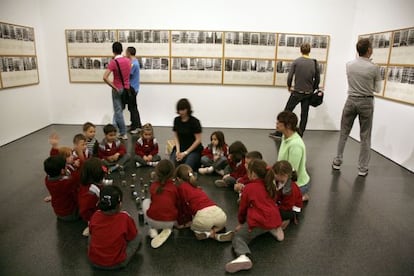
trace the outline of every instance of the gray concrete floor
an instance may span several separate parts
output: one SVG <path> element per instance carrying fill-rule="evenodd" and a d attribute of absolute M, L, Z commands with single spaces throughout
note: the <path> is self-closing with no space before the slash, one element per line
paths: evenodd
<path fill-rule="evenodd" d="M 311 180 L 310 201 L 304 209 L 300 225 L 290 225 L 285 233 L 285 241 L 278 243 L 268 234 L 259 237 L 251 244 L 253 269 L 239 274 L 245 275 L 414 275 L 414 174 L 374 152 L 371 159 L 369 174 L 366 178 L 357 176 L 358 143 L 352 139 L 348 141 L 344 163 L 340 172 L 332 171 L 330 166 L 336 147 L 339 132 L 319 131 L 307 131 L 304 136 L 308 157 L 307 165 Z M 42 168 L 42 162 L 49 154 L 48 135 L 55 130 L 62 138 L 62 145 L 71 145 L 72 136 L 81 131 L 81 126 L 71 126 L 53 125 L 38 131 L 0 148 L 0 168 L 2 179 L 0 187 L 0 210 L 2 210 L 0 232 L 0 275 L 111 275 L 115 273 L 98 271 L 91 268 L 87 260 L 87 240 L 80 235 L 85 226 L 84 222 L 64 223 L 57 221 L 50 205 L 42 201 L 47 192 L 43 180 L 45 175 Z M 116 273 L 120 275 L 225 275 L 224 265 L 233 258 L 231 243 L 219 243 L 212 240 L 197 241 L 189 230 L 175 230 L 168 241 L 158 249 L 152 249 L 148 238 L 144 238 L 142 246 L 127 268 Z M 272 165 L 277 159 L 277 143 L 266 135 L 272 130 L 238 129 L 221 129 L 225 134 L 228 145 L 235 140 L 242 140 L 248 149 L 262 152 L 265 161 Z M 219 176 L 199 176 L 201 187 L 227 212 L 229 230 L 237 226 L 237 212 L 236 195 L 230 190 L 216 188 L 213 183 Z M 171 128 L 155 127 L 155 133 L 161 147 L 159 153 L 164 154 L 166 140 L 172 138 Z M 129 196 L 129 188 L 124 186 L 124 207 L 138 222 L 136 208 Z M 148 181 L 150 170 L 145 168 L 135 169 L 130 167 L 127 171 L 128 176 L 134 172 Z M 203 143 L 208 143 L 210 134 L 215 130 L 204 128 Z M 131 136 L 127 143 L 131 151 L 135 138 Z M 97 138 L 103 138 L 102 127 L 98 127 Z M 139 231 L 146 234 L 147 228 L 139 224 Z M 119 178 L 115 175 L 115 184 L 119 185 Z"/>

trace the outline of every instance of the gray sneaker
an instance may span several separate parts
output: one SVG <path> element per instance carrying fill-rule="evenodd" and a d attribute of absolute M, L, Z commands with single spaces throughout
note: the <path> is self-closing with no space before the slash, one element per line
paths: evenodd
<path fill-rule="evenodd" d="M 223 242 L 232 241 L 234 234 L 234 232 L 233 231 L 229 231 L 225 233 L 216 234 L 215 239 L 218 241 Z"/>
<path fill-rule="evenodd" d="M 332 163 L 332 169 L 335 170 L 340 170 L 341 166 L 341 163 L 337 161 L 334 160 Z"/>
<path fill-rule="evenodd" d="M 228 186 L 226 182 L 222 179 L 217 180 L 215 181 L 215 185 L 218 187 L 223 187 L 221 188 L 226 187 Z"/>

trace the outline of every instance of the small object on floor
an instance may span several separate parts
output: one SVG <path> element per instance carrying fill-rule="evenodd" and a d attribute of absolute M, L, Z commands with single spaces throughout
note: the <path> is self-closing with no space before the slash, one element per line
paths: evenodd
<path fill-rule="evenodd" d="M 142 166 L 139 162 L 137 162 L 135 163 L 136 167 L 137 168 L 138 168 Z"/>
<path fill-rule="evenodd" d="M 122 135 L 119 135 L 118 138 L 124 140 L 128 140 L 128 135 L 126 134 Z"/>
<path fill-rule="evenodd" d="M 113 179 L 103 179 L 102 184 L 106 186 L 114 184 L 113 183 Z"/>
<path fill-rule="evenodd" d="M 89 236 L 89 227 L 87 227 L 83 230 L 82 235 L 82 236 L 87 237 Z"/>
<path fill-rule="evenodd" d="M 218 241 L 223 242 L 232 241 L 234 234 L 234 232 L 232 231 L 226 231 L 228 232 L 217 234 L 216 233 L 215 239 Z"/>
<path fill-rule="evenodd" d="M 159 162 L 157 161 L 153 162 L 155 161 L 149 161 L 151 162 L 147 162 L 148 167 L 149 166 L 156 167 L 157 166 Z"/>
<path fill-rule="evenodd" d="M 151 227 L 148 231 L 148 233 L 149 237 L 153 239 L 158 235 L 158 231 L 156 229 L 152 228 Z"/>
<path fill-rule="evenodd" d="M 47 196 L 42 200 L 45 200 L 43 201 L 47 203 L 51 202 L 52 197 L 53 196 L 49 195 Z"/>
<path fill-rule="evenodd" d="M 194 231 L 194 235 L 195 234 L 197 240 L 203 240 L 209 238 L 210 233 L 208 232 Z"/>
<path fill-rule="evenodd" d="M 171 229 L 163 229 L 156 237 L 152 239 L 151 244 L 151 245 L 153 248 L 157 248 L 161 246 L 168 238 L 171 235 L 172 231 Z"/>
<path fill-rule="evenodd" d="M 226 182 L 222 179 L 217 180 L 215 181 L 215 185 L 218 187 L 226 187 L 228 186 Z"/>
<path fill-rule="evenodd" d="M 278 227 L 278 228 L 271 229 L 269 232 L 279 241 L 283 241 L 284 239 L 284 233 L 282 229 L 282 227 Z"/>
<path fill-rule="evenodd" d="M 251 260 L 250 259 L 250 258 L 245 255 L 240 255 L 239 257 L 230 262 L 225 265 L 225 268 L 226 272 L 233 273 L 243 270 L 249 270 L 251 269 L 253 265 Z"/>
<path fill-rule="evenodd" d="M 359 176 L 366 177 L 368 174 L 368 170 L 364 171 L 359 170 L 358 175 Z"/>

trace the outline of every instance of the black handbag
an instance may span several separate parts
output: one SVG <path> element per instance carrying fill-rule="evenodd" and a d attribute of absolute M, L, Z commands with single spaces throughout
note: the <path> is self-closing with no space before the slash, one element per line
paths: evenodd
<path fill-rule="evenodd" d="M 324 93 L 324 92 L 317 87 L 315 87 L 315 90 L 313 94 L 311 95 L 310 100 L 310 105 L 314 107 L 316 107 L 322 104 L 323 103 Z M 319 74 L 317 66 L 317 62 L 315 58 L 314 60 L 315 70 L 315 78 L 316 80 L 316 75 Z"/>

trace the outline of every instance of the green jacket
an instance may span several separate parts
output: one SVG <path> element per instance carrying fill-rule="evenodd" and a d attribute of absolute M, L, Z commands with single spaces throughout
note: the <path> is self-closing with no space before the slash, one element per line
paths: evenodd
<path fill-rule="evenodd" d="M 303 186 L 309 183 L 310 178 L 306 170 L 306 150 L 305 145 L 302 139 L 296 131 L 292 136 L 286 139 L 283 135 L 278 155 L 278 161 L 285 160 L 289 162 L 298 175 L 297 186 Z"/>

